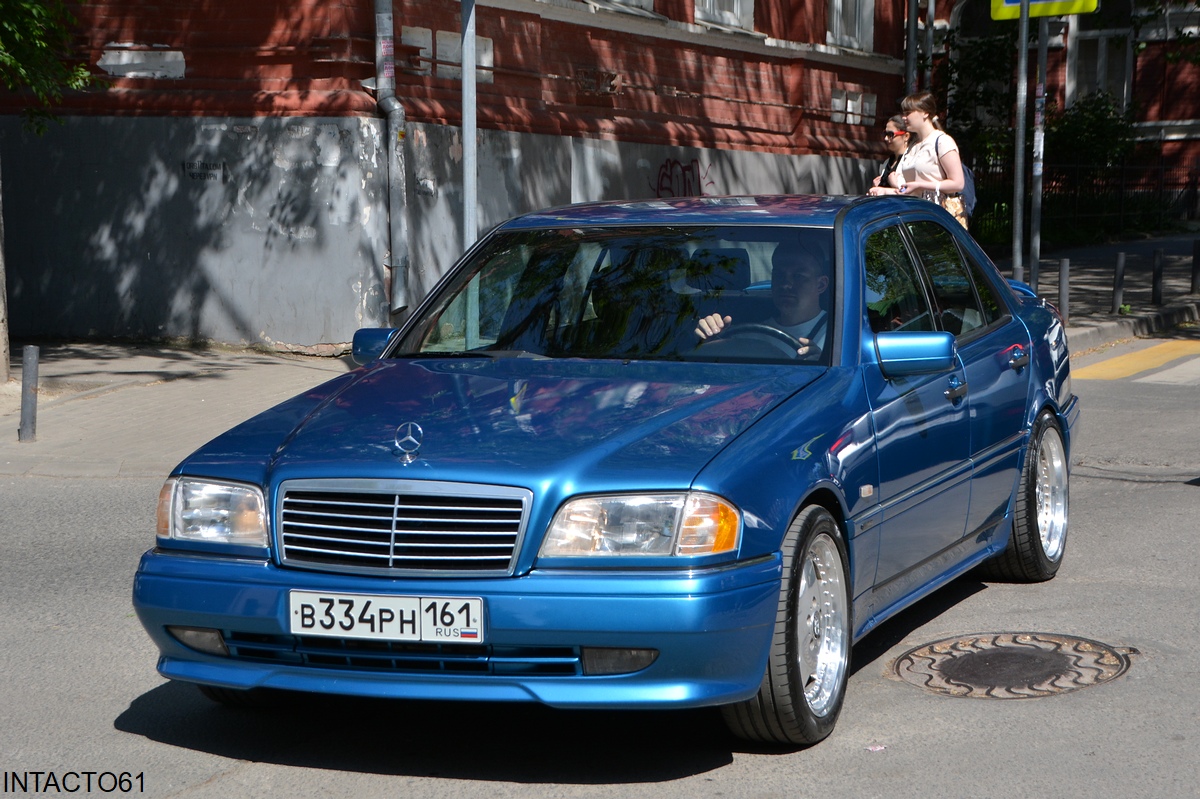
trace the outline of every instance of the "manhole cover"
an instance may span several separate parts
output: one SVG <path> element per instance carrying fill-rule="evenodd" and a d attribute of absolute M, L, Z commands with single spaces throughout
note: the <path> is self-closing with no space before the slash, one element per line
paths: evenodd
<path fill-rule="evenodd" d="M 893 672 L 900 679 L 932 692 L 958 697 L 1000 699 L 1035 698 L 1069 692 L 1115 679 L 1130 667 L 1129 656 L 1137 652 L 1131 648 L 1116 648 L 1088 639 L 1048 633 L 992 633 L 949 638 L 915 648 L 900 656 L 892 665 Z"/>

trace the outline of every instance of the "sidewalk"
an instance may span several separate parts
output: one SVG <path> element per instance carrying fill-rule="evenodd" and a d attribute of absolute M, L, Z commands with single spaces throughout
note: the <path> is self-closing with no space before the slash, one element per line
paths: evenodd
<path fill-rule="evenodd" d="M 85 344 L 51 344 L 40 347 L 36 440 L 19 443 L 22 347 L 14 344 L 12 355 L 13 380 L 0 388 L 0 476 L 35 475 L 66 477 L 165 477 L 175 465 L 200 445 L 234 425 L 298 393 L 353 368 L 349 358 L 329 358 L 228 349 L 191 350 L 149 345 Z M 1193 244 L 1200 236 L 1196 233 L 1044 254 L 1039 264 L 1038 293 L 1058 306 L 1059 262 L 1069 258 L 1068 340 L 1075 354 L 1115 341 L 1170 329 L 1181 322 L 1200 320 L 1200 296 L 1190 295 Z M 1123 302 L 1131 306 L 1128 315 L 1112 314 L 1112 283 L 1118 252 L 1126 252 Z M 1163 306 L 1152 303 L 1152 274 L 1155 249 L 1164 250 Z M 1011 263 L 1001 259 L 997 264 L 1008 277 Z M 1033 279 L 1027 266 L 1026 281 Z"/>
<path fill-rule="evenodd" d="M 229 349 L 191 350 L 157 346 L 132 346 L 109 344 L 52 344 L 39 347 L 39 383 L 35 440 L 19 442 L 22 346 L 13 345 L 12 362 L 14 380 L 0 387 L 0 475 L 39 475 L 69 477 L 165 477 L 176 464 L 202 444 L 236 424 L 288 398 L 353 368 L 349 359 L 275 354 Z"/>
<path fill-rule="evenodd" d="M 1200 241 L 1200 232 L 1044 253 L 1039 258 L 1037 293 L 1066 313 L 1069 346 L 1074 354 L 1115 341 L 1170 329 L 1179 323 L 1200 319 L 1200 295 L 1190 294 L 1194 242 Z M 1113 313 L 1113 287 L 1118 255 L 1126 253 L 1122 302 L 1130 307 L 1127 314 Z M 1153 304 L 1153 276 L 1155 250 L 1163 250 L 1162 306 Z M 1069 260 L 1069 303 L 1063 308 L 1059 298 L 1059 275 L 1061 259 Z M 1006 277 L 1012 277 L 1010 256 L 995 262 Z M 1030 264 L 1026 264 L 1024 281 L 1033 284 Z"/>

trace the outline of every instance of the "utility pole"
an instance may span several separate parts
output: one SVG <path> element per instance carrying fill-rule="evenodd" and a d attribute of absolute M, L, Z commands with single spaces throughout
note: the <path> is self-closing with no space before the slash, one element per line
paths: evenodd
<path fill-rule="evenodd" d="M 908 0 L 905 71 L 906 87 L 907 94 L 914 94 L 917 90 L 917 53 L 918 45 L 917 26 L 919 15 L 919 0 Z"/>
<path fill-rule="evenodd" d="M 1028 83 L 1028 40 L 1029 0 L 1021 0 L 1019 27 L 1014 165 L 1013 232 L 1012 257 L 1012 278 L 1020 282 L 1024 280 L 1023 254 L 1024 246 L 1023 232 L 1025 177 L 1025 132 Z"/>
<path fill-rule="evenodd" d="M 1040 261 L 1041 215 L 1042 211 L 1045 113 L 1047 72 L 1047 55 L 1049 32 L 1048 17 L 1043 16 L 1039 18 L 1038 38 L 1037 73 L 1035 91 L 1031 207 L 1030 239 L 1030 277 L 1028 281 L 1036 292 L 1038 282 Z"/>

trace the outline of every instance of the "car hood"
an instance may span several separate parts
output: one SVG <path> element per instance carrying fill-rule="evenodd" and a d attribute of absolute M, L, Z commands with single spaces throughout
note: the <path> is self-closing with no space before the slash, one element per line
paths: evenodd
<path fill-rule="evenodd" d="M 610 490 L 622 487 L 684 487 L 719 450 L 780 402 L 817 378 L 825 370 L 812 366 L 558 360 L 517 358 L 401 359 L 376 362 L 253 419 L 207 445 L 186 462 L 186 471 L 213 473 L 233 464 L 245 479 L 260 468 L 273 470 L 272 481 L 304 477 L 391 477 L 534 485 L 544 480 L 574 481 L 578 491 L 599 480 Z"/>

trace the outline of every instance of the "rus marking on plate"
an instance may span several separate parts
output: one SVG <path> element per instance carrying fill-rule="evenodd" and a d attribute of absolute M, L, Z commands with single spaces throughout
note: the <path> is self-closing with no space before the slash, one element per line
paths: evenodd
<path fill-rule="evenodd" d="M 891 672 L 896 678 L 935 693 L 958 697 L 997 699 L 1022 699 L 1049 696 L 1085 688 L 1115 679 L 1128 670 L 1131 656 L 1139 652 L 1130 647 L 1113 647 L 1088 639 L 1049 633 L 984 633 L 944 639 L 909 650 L 892 663 Z"/>

